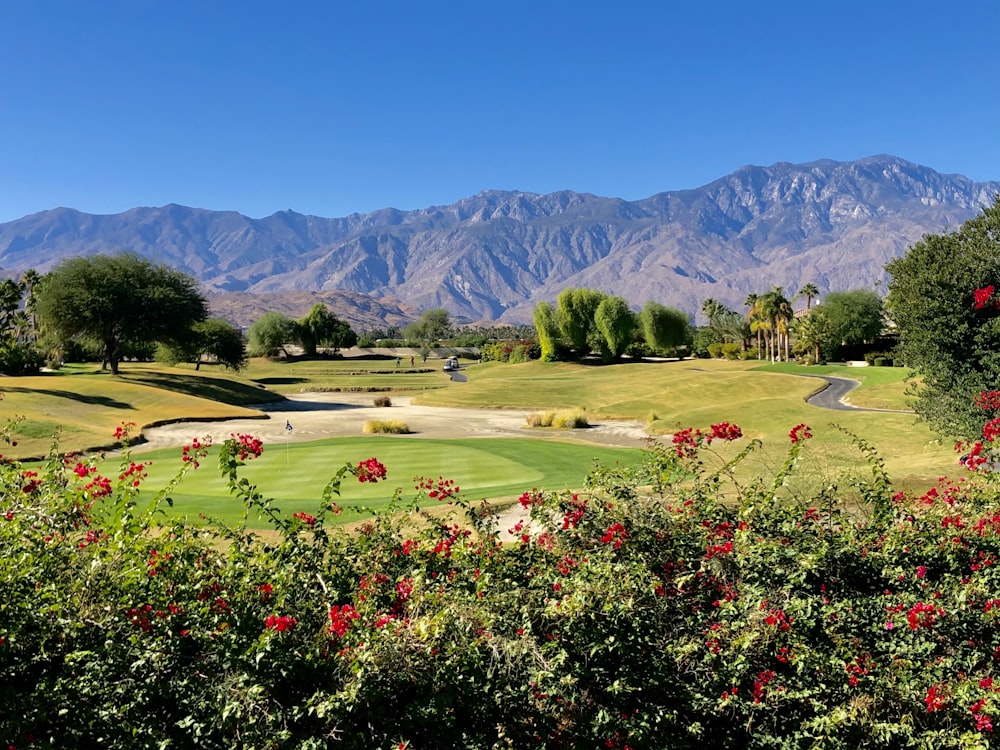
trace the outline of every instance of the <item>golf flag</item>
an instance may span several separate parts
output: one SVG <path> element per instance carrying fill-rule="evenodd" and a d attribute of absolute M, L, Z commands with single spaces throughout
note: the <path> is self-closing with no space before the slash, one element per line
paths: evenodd
<path fill-rule="evenodd" d="M 286 420 L 286 424 L 285 427 L 286 431 L 292 431 L 293 428 L 290 422 L 290 420 Z"/>

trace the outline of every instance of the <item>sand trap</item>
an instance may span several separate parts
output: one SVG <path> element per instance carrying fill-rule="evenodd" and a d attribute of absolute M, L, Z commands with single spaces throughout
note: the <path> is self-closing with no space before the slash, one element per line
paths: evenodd
<path fill-rule="evenodd" d="M 264 418 L 185 422 L 143 429 L 145 443 L 135 448 L 144 450 L 182 445 L 197 437 L 211 436 L 216 443 L 235 433 L 249 433 L 268 443 L 313 441 L 325 438 L 361 436 L 363 424 L 370 419 L 404 421 L 413 433 L 406 438 L 478 438 L 517 437 L 543 439 L 570 439 L 617 447 L 640 447 L 648 435 L 644 426 L 636 422 L 602 421 L 584 429 L 564 430 L 528 428 L 524 419 L 534 410 L 473 409 L 414 405 L 411 397 L 389 395 L 393 405 L 389 407 L 375 407 L 372 402 L 377 394 L 309 393 L 290 396 L 288 400 L 258 406 Z"/>

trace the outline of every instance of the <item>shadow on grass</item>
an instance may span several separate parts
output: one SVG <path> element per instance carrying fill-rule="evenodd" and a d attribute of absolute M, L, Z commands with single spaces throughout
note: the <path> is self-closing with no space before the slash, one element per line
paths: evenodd
<path fill-rule="evenodd" d="M 264 377 L 266 378 L 253 379 L 253 382 L 260 384 L 261 386 L 274 385 L 292 385 L 307 382 L 308 378 L 298 377 Z"/>
<path fill-rule="evenodd" d="M 124 381 L 137 383 L 207 399 L 230 405 L 243 406 L 255 405 L 266 402 L 283 400 L 283 396 L 266 390 L 263 385 L 255 386 L 226 379 L 205 377 L 195 374 L 168 373 L 152 371 L 127 373 L 121 376 Z"/>
<path fill-rule="evenodd" d="M 64 398 L 87 404 L 100 406 L 113 409 L 134 410 L 134 406 L 130 403 L 117 400 L 106 396 L 82 394 L 70 391 L 51 389 L 36 389 L 16 387 L 6 387 L 1 390 L 8 393 L 21 393 L 37 395 L 49 395 L 60 398 Z"/>

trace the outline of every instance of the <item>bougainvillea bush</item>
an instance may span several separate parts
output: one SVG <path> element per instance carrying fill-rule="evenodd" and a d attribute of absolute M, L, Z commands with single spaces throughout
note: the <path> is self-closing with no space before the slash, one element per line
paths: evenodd
<path fill-rule="evenodd" d="M 393 513 L 373 514 L 349 532 L 327 524 L 351 482 L 385 482 L 388 470 L 375 457 L 342 465 L 314 506 L 284 516 L 239 474 L 240 466 L 267 448 L 250 435 L 235 435 L 216 448 L 196 441 L 180 452 L 178 481 L 217 451 L 220 469 L 249 513 L 267 516 L 277 533 L 261 540 L 242 527 L 172 521 L 162 512 L 172 490 L 144 487 L 145 465 L 126 449 L 110 475 L 105 461 L 58 454 L 37 470 L 7 460 L 0 464 L 0 747 L 203 748 L 989 748 L 1000 714 L 1000 507 L 991 473 L 992 432 L 979 447 L 962 447 L 970 473 L 917 497 L 895 490 L 863 438 L 848 436 L 870 468 L 869 480 L 804 499 L 788 491 L 788 477 L 808 467 L 809 425 L 790 429 L 788 460 L 773 476 L 736 486 L 731 467 L 758 447 L 734 424 L 722 423 L 649 444 L 643 468 L 597 467 L 585 493 L 551 493 L 528 489 L 518 501 L 524 516 L 498 530 L 485 508 L 467 508 L 455 483 L 444 477 L 416 477 Z M 419 511 L 429 503 L 453 504 L 453 521 Z M 721 442 L 733 443 L 728 463 L 709 460 Z M 838 495 L 862 498 L 846 511 Z"/>

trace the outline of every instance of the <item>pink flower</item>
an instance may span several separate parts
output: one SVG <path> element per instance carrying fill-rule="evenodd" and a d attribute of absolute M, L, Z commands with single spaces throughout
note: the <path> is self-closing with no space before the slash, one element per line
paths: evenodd
<path fill-rule="evenodd" d="M 919 580 L 925 577 L 927 571 L 926 567 L 921 565 L 917 567 L 916 572 L 916 576 Z"/>

